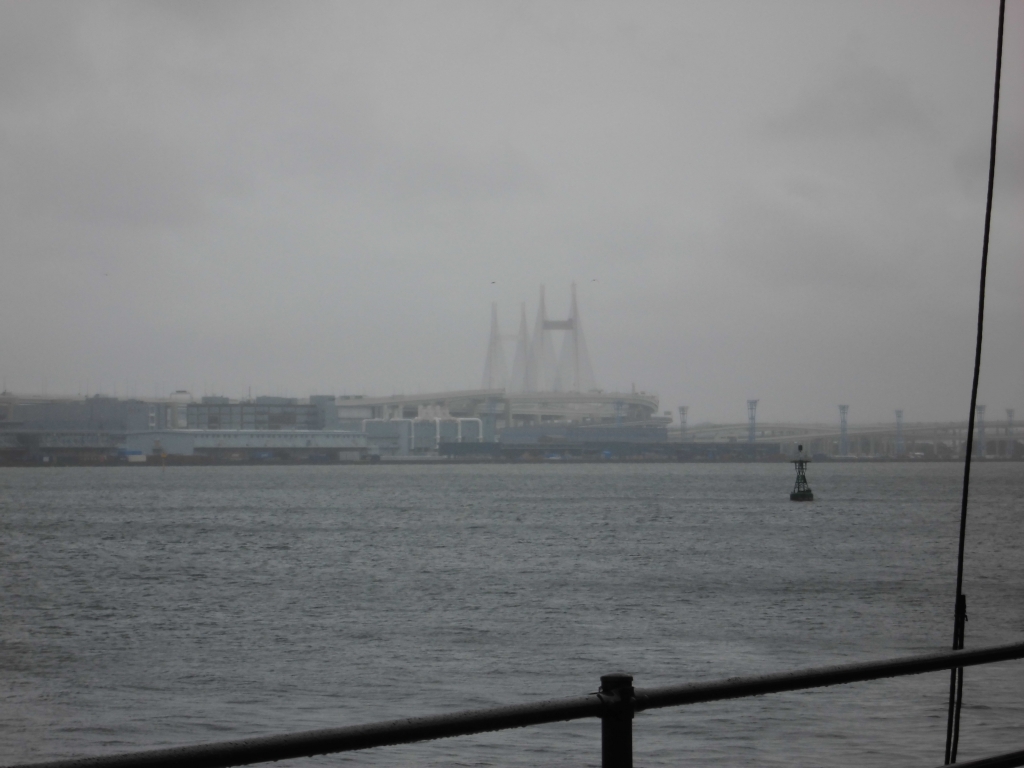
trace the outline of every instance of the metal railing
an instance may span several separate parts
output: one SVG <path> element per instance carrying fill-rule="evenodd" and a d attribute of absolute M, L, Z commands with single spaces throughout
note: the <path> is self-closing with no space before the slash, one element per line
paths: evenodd
<path fill-rule="evenodd" d="M 635 714 L 647 710 L 933 672 L 1024 658 L 1024 642 L 971 650 L 951 651 L 871 662 L 814 668 L 767 675 L 635 690 L 632 675 L 619 673 L 602 676 L 600 690 L 597 694 L 541 701 L 530 704 L 493 708 L 240 740 L 107 756 L 64 760 L 9 767 L 18 768 L 222 768 L 460 736 L 595 717 L 602 720 L 602 768 L 632 768 L 632 721 Z M 1013 768 L 1024 765 L 1024 750 L 957 765 L 963 768 Z"/>

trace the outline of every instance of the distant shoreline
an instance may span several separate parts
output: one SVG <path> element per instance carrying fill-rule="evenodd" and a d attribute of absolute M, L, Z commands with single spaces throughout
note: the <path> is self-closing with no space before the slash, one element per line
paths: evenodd
<path fill-rule="evenodd" d="M 420 457 L 383 457 L 378 461 L 365 460 L 351 461 L 223 460 L 193 457 L 168 457 L 164 460 L 140 462 L 112 461 L 66 461 L 1 462 L 0 469 L 45 469 L 74 467 L 83 468 L 110 468 L 215 467 L 236 466 L 240 467 L 357 466 L 373 467 L 388 466 L 513 465 L 544 465 L 553 466 L 569 464 L 606 465 L 641 464 L 776 464 L 789 463 L 789 458 L 783 455 L 776 459 L 718 458 L 680 459 L 659 457 L 643 458 L 539 458 L 527 459 Z M 900 459 L 887 457 L 869 458 L 851 458 L 817 459 L 813 464 L 961 464 L 961 459 L 928 458 Z M 1021 463 L 1024 458 L 976 458 L 973 462 L 991 464 Z"/>

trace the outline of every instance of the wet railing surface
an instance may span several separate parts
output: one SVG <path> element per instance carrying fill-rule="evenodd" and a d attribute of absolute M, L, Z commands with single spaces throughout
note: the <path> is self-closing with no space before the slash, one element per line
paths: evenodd
<path fill-rule="evenodd" d="M 650 709 L 680 706 L 955 669 L 1024 658 L 1024 642 L 972 650 L 950 651 L 870 662 L 823 667 L 765 675 L 645 689 L 633 687 L 633 677 L 623 672 L 602 676 L 599 693 L 510 706 L 336 728 L 140 752 L 29 764 L 10 768 L 186 768 L 222 768 L 461 736 L 594 717 L 602 719 L 602 768 L 632 767 L 632 721 L 635 714 Z M 1024 765 L 1024 750 L 959 764 L 965 768 L 1013 768 Z"/>

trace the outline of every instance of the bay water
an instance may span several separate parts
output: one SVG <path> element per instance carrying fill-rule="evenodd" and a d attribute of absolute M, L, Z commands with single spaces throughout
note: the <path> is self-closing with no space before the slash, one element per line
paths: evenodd
<path fill-rule="evenodd" d="M 938 463 L 812 463 L 809 474 L 815 502 L 790 503 L 793 468 L 787 464 L 551 464 L 536 465 L 324 466 L 0 469 L 0 763 L 5 764 L 224 740 L 591 693 L 604 673 L 628 670 L 642 688 L 948 649 L 951 639 L 962 466 Z M 636 765 L 935 766 L 943 757 L 949 674 L 936 674 L 643 713 L 633 722 Z M 974 466 L 966 553 L 967 647 L 1024 640 L 1024 463 L 982 463 Z M 600 725 L 594 720 L 317 758 L 296 765 L 586 766 L 600 763 Z M 960 760 L 1024 748 L 1024 661 L 966 670 Z"/>

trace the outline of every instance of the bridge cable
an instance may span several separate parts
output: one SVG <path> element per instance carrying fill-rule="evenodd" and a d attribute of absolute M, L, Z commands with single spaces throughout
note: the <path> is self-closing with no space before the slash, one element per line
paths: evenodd
<path fill-rule="evenodd" d="M 996 154 L 1005 7 L 1005 0 L 1000 0 L 998 26 L 992 121 L 991 130 L 989 167 L 978 307 L 977 334 L 962 490 L 954 620 L 953 650 L 963 650 L 965 625 L 967 621 L 966 598 L 962 590 L 967 507 L 981 359 L 986 283 Z M 953 668 L 951 672 L 945 760 L 946 766 L 956 762 L 963 687 L 963 668 Z"/>

